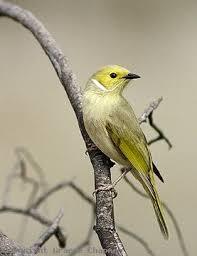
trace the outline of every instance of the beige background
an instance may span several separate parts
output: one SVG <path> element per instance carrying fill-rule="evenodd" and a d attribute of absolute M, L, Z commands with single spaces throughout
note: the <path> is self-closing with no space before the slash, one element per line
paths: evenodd
<path fill-rule="evenodd" d="M 12 1 L 30 10 L 45 24 L 69 59 L 82 87 L 90 75 L 101 66 L 108 64 L 121 64 L 143 77 L 135 82 L 135 86 L 128 88 L 126 96 L 133 105 L 135 110 L 138 115 L 142 112 L 149 102 L 163 95 L 164 101 L 155 113 L 155 120 L 174 144 L 171 152 L 163 141 L 154 145 L 150 148 L 154 158 L 165 179 L 165 185 L 158 182 L 161 198 L 167 202 L 175 214 L 181 226 L 190 254 L 195 256 L 197 251 L 196 238 L 196 217 L 197 213 L 196 192 L 196 134 L 197 127 L 196 116 L 196 108 L 197 78 L 196 74 L 197 60 L 197 37 L 196 30 L 197 20 L 196 11 L 197 5 L 196 1 L 170 0 L 164 1 L 148 0 L 107 0 L 85 0 L 81 1 L 65 0 L 53 0 L 39 1 L 18 0 Z M 8 19 L 0 18 L 0 25 L 0 121 L 0 146 L 1 192 L 8 172 L 17 160 L 13 152 L 15 147 L 21 145 L 26 147 L 34 156 L 43 169 L 50 185 L 62 180 L 67 180 L 75 176 L 77 182 L 90 196 L 94 188 L 92 170 L 78 128 L 75 117 L 65 94 L 50 63 L 40 47 L 29 32 L 19 25 Z M 115 202 L 115 213 L 117 222 L 122 224 L 145 239 L 158 256 L 169 255 L 182 255 L 180 250 L 171 220 L 167 217 L 170 233 L 170 238 L 169 242 L 164 241 L 161 235 L 150 203 L 141 198 L 122 182 L 117 188 L 119 195 Z M 82 240 L 90 220 L 90 213 L 88 205 L 80 200 L 71 190 L 66 190 L 50 198 L 48 202 L 49 216 L 54 218 L 60 207 L 64 207 L 65 213 L 62 223 L 69 236 L 67 245 L 71 248 Z M 11 237 L 16 238 L 21 224 L 21 216 L 5 214 L 0 217 L 0 228 Z M 23 205 L 30 189 L 17 181 L 11 201 L 16 205 Z M 134 240 L 120 233 L 122 239 L 129 254 L 142 256 L 147 255 L 143 248 Z M 43 229 L 40 225 L 30 220 L 24 242 L 27 246 L 35 240 Z M 149 138 L 155 134 L 144 124 L 143 129 Z M 47 244 L 48 248 L 56 247 L 56 242 L 54 238 Z M 94 234 L 93 244 L 98 248 L 97 238 Z M 113 179 L 117 176 L 118 172 L 114 170 Z"/>

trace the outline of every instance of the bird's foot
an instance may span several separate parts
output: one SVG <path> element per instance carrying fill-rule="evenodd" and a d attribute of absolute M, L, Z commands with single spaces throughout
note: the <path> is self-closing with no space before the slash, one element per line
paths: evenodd
<path fill-rule="evenodd" d="M 111 191 L 113 199 L 114 198 L 116 198 L 118 193 L 116 191 L 114 188 L 117 184 L 130 170 L 130 168 L 125 168 L 120 176 L 110 185 L 101 185 L 101 187 L 100 187 L 93 192 L 93 196 L 97 193 L 101 191 Z"/>
<path fill-rule="evenodd" d="M 93 192 L 93 196 L 97 193 L 99 193 L 101 191 L 111 191 L 113 199 L 114 198 L 116 198 L 118 194 L 116 190 L 114 189 L 114 185 L 113 184 L 111 185 L 103 185 L 97 189 Z"/>

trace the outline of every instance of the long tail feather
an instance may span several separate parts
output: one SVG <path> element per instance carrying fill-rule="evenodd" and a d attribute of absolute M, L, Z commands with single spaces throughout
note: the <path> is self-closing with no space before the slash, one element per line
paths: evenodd
<path fill-rule="evenodd" d="M 149 196 L 152 202 L 155 213 L 160 227 L 160 229 L 165 239 L 167 240 L 169 237 L 168 229 L 165 221 L 161 203 L 155 187 L 155 183 L 153 175 L 153 171 L 151 170 L 148 177 L 137 171 L 131 169 L 131 170 L 133 174 L 140 182 Z"/>
<path fill-rule="evenodd" d="M 165 239 L 167 240 L 169 237 L 168 229 L 165 221 L 162 209 L 162 206 L 156 191 L 154 190 L 155 195 L 154 199 L 151 195 L 151 201 L 152 201 L 155 212 L 160 228 L 161 231 Z"/>
<path fill-rule="evenodd" d="M 158 194 L 156 190 L 156 187 L 153 174 L 153 171 L 150 171 L 149 176 L 149 180 L 152 188 L 152 192 L 150 196 L 151 198 L 157 219 L 162 233 L 165 239 L 167 240 L 169 237 L 168 229 L 165 221 L 162 207 L 161 202 L 159 198 Z M 153 197 L 152 195 L 153 193 Z"/>

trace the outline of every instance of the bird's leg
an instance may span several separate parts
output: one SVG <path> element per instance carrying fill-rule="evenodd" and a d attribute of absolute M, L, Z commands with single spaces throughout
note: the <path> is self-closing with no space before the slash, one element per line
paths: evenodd
<path fill-rule="evenodd" d="M 130 168 L 125 168 L 125 169 L 121 175 L 113 182 L 111 186 L 115 187 L 120 180 L 130 171 Z"/>
<path fill-rule="evenodd" d="M 93 195 L 101 191 L 107 191 L 111 190 L 113 193 L 113 197 L 114 199 L 117 195 L 117 193 L 115 189 L 114 188 L 117 184 L 130 170 L 129 168 L 125 168 L 125 169 L 121 175 L 110 185 L 106 185 L 108 186 L 103 185 L 99 188 L 94 191 L 93 194 Z"/>

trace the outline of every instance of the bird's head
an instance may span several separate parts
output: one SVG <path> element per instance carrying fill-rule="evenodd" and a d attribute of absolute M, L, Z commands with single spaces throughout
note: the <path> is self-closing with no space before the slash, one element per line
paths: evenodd
<path fill-rule="evenodd" d="M 130 72 L 130 71 L 123 67 L 116 65 L 109 65 L 111 66 L 106 66 L 102 68 L 92 75 L 92 76 L 89 81 L 91 81 L 89 82 L 95 86 L 98 90 L 103 91 L 110 92 L 114 91 L 121 92 L 124 87 L 131 81 L 131 80 L 136 79 L 141 77 L 137 75 Z"/>

